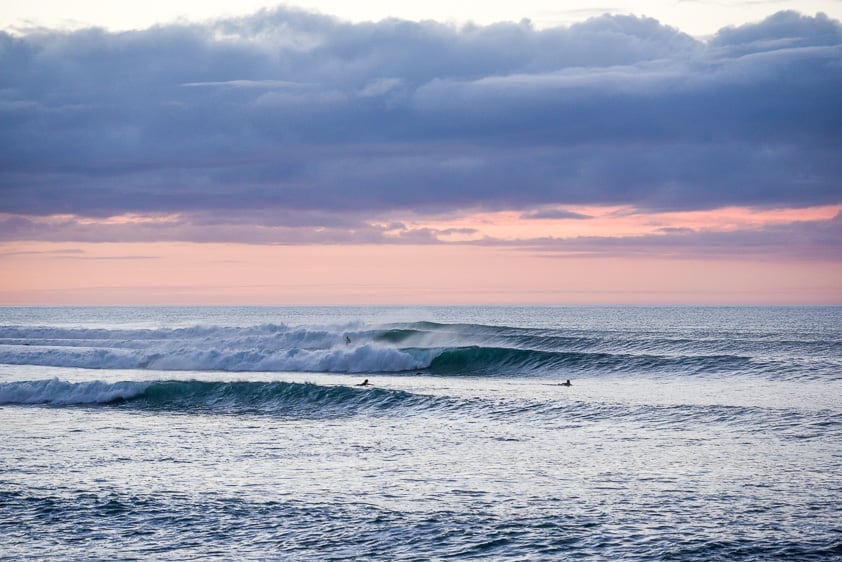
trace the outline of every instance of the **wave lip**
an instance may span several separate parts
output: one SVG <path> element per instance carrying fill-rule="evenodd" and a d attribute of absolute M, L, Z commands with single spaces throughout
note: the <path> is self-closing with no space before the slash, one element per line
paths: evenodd
<path fill-rule="evenodd" d="M 142 396 L 151 383 L 128 381 L 113 383 L 94 381 L 82 383 L 75 383 L 54 379 L 0 383 L 0 405 L 31 404 L 73 405 L 84 404 L 100 404 L 133 399 Z"/>

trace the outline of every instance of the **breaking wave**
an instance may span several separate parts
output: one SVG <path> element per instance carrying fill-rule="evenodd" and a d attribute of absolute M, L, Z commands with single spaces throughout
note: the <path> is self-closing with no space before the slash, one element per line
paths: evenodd
<path fill-rule="evenodd" d="M 778 341 L 763 334 L 753 338 L 701 334 L 698 338 L 672 337 L 667 333 L 613 332 L 418 322 L 405 324 L 309 328 L 272 324 L 248 327 L 202 326 L 173 329 L 119 329 L 0 326 L 0 364 L 99 369 L 144 369 L 162 371 L 379 373 L 422 372 L 426 374 L 456 376 L 572 376 L 608 373 L 705 375 L 722 373 L 755 375 L 774 378 L 801 377 L 841 377 L 836 367 L 841 345 L 835 341 L 792 340 Z"/>

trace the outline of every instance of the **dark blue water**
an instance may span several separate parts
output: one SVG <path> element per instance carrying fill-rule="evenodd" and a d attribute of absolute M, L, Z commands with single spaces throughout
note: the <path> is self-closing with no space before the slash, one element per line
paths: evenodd
<path fill-rule="evenodd" d="M 430 559 L 745 560 L 842 560 L 842 325 L 839 308 L 548 308 L 454 307 L 450 308 L 7 308 L 0 311 L 0 551 L 2 559 L 145 559 L 426 560 Z"/>

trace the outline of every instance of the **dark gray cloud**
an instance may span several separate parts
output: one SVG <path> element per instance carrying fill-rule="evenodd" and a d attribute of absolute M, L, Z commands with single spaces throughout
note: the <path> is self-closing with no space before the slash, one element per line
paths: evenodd
<path fill-rule="evenodd" d="M 576 220 L 589 219 L 593 218 L 592 216 L 585 214 L 558 208 L 542 208 L 523 213 L 520 218 L 533 219 L 572 219 Z"/>
<path fill-rule="evenodd" d="M 306 224 L 335 227 L 402 212 L 443 213 L 464 209 L 527 209 L 580 204 L 622 204 L 644 209 L 708 209 L 726 205 L 799 206 L 842 203 L 842 25 L 825 17 L 782 12 L 762 22 L 722 30 L 706 44 L 646 17 L 602 16 L 569 27 L 537 30 L 527 23 L 461 27 L 394 20 L 354 25 L 325 16 L 281 8 L 204 24 L 176 24 L 129 32 L 36 30 L 19 37 L 0 32 L 0 213 L 34 216 L 61 213 L 98 217 L 126 213 L 184 213 L 211 226 L 220 216 L 293 228 Z"/>
<path fill-rule="evenodd" d="M 10 217 L 0 220 L 0 241 L 93 242 L 105 241 L 127 243 L 180 241 L 206 243 L 232 243 L 283 245 L 326 244 L 436 244 L 453 235 L 470 235 L 476 232 L 469 228 L 453 228 L 437 229 L 407 226 L 401 223 L 381 224 L 349 221 L 323 226 L 316 225 L 324 221 L 287 225 L 281 220 L 259 222 L 244 220 L 242 216 L 227 217 L 205 213 L 194 213 L 149 221 L 115 222 L 95 222 L 77 216 L 51 217 Z M 10 252 L 1 255 L 15 255 L 20 252 Z"/>

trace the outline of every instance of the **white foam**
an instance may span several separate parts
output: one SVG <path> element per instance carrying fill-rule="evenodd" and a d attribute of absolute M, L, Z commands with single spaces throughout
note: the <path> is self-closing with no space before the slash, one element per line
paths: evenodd
<path fill-rule="evenodd" d="M 360 373 L 365 372 L 397 372 L 424 368 L 429 365 L 435 353 L 403 350 L 396 345 L 376 340 L 380 330 L 365 330 L 349 331 L 347 327 L 311 328 L 269 324 L 255 327 L 198 327 L 175 329 L 143 330 L 122 330 L 10 327 L 0 327 L 0 364 L 31 365 L 96 369 L 137 369 L 215 371 L 290 371 Z M 346 344 L 346 336 L 353 342 Z"/>
<path fill-rule="evenodd" d="M 335 348 L 311 350 L 296 348 L 284 350 L 205 350 L 185 349 L 157 357 L 149 361 L 148 367 L 163 370 L 211 370 L 234 371 L 292 371 L 315 372 L 392 372 L 418 369 L 425 366 L 418 358 L 397 349 L 374 345 L 364 345 L 352 348 Z"/>

